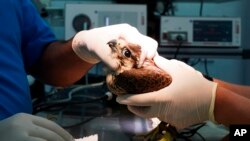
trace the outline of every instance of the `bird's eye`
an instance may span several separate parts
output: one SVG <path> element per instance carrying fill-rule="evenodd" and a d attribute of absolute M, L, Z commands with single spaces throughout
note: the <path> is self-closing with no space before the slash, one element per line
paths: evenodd
<path fill-rule="evenodd" d="M 129 58 L 130 56 L 131 58 L 131 52 L 127 49 L 125 48 L 122 52 L 122 53 L 124 56 Z"/>

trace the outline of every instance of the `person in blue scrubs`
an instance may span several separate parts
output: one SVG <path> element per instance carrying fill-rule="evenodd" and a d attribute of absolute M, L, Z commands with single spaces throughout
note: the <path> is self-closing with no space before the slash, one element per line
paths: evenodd
<path fill-rule="evenodd" d="M 73 140 L 72 136 L 58 125 L 46 119 L 32 115 L 32 105 L 27 76 L 28 74 L 33 76 L 38 80 L 44 83 L 56 86 L 68 86 L 82 78 L 90 68 L 100 61 L 102 61 L 113 70 L 117 66 L 111 61 L 110 50 L 107 44 L 108 41 L 118 38 L 123 38 L 130 42 L 139 44 L 142 48 L 142 55 L 140 60 L 141 64 L 145 58 L 154 58 L 158 46 L 156 41 L 142 34 L 135 28 L 127 24 L 118 24 L 79 32 L 73 37 L 66 41 L 58 41 L 49 27 L 39 15 L 31 0 L 1 0 L 0 3 L 0 65 L 0 141 L 40 141 L 44 140 L 51 141 L 66 141 Z"/>

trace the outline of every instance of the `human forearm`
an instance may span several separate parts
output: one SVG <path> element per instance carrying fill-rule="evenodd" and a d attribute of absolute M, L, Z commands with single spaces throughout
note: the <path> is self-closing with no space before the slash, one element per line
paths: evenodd
<path fill-rule="evenodd" d="M 112 40 L 121 38 L 131 43 L 138 44 L 141 48 L 142 52 L 140 56 L 139 64 L 140 66 L 145 59 L 152 59 L 157 53 L 157 48 L 158 44 L 155 40 L 140 33 L 136 28 L 131 26 L 127 24 L 119 24 L 81 31 L 76 34 L 73 39 L 66 42 L 55 42 L 50 44 L 45 51 L 41 59 L 39 64 L 32 69 L 35 74 L 49 83 L 55 85 L 63 86 L 71 84 L 80 78 L 95 64 L 101 61 L 108 67 L 114 69 L 119 65 L 114 61 L 111 55 L 111 49 L 107 43 Z"/>
<path fill-rule="evenodd" d="M 227 89 L 231 91 L 235 92 L 235 93 L 248 98 L 250 99 L 250 86 L 246 86 L 234 84 L 227 82 L 217 79 L 214 79 L 214 81 L 218 83 L 218 85 Z"/>
<path fill-rule="evenodd" d="M 249 110 L 250 104 L 250 100 L 247 98 L 243 96 L 237 94 L 230 90 L 220 86 L 221 85 L 219 85 L 216 92 L 215 106 L 214 111 L 215 119 L 217 122 L 225 125 L 228 126 L 231 124 L 245 124 L 250 123 L 250 108 Z"/>
<path fill-rule="evenodd" d="M 66 86 L 71 84 L 80 79 L 93 65 L 84 61 L 77 56 L 73 51 L 71 45 L 72 47 L 72 43 L 70 39 L 69 41 L 62 41 L 54 42 L 48 45 L 44 52 L 42 57 L 39 61 L 39 63 L 34 66 L 31 71 L 34 75 L 46 83 L 58 86 Z"/>

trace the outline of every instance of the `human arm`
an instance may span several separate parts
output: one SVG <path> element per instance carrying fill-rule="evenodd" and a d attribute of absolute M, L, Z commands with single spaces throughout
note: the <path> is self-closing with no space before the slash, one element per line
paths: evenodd
<path fill-rule="evenodd" d="M 87 72 L 94 64 L 91 64 L 81 59 L 76 55 L 72 49 L 72 39 L 71 39 L 67 41 L 56 41 L 49 44 L 48 45 L 44 51 L 42 56 L 38 62 L 29 71 L 39 79 L 46 83 L 57 86 L 67 86 L 72 84 L 78 80 L 86 74 Z"/>
<path fill-rule="evenodd" d="M 250 86 L 235 84 L 224 81 L 219 79 L 213 78 L 213 81 L 217 83 L 219 86 L 227 89 L 233 92 L 235 92 L 235 94 L 238 94 L 247 98 L 250 98 Z"/>
<path fill-rule="evenodd" d="M 110 68 L 116 68 L 118 64 L 113 64 L 111 53 L 111 50 L 107 43 L 111 40 L 121 38 L 125 39 L 129 42 L 139 44 L 142 49 L 142 53 L 140 57 L 140 63 L 142 64 L 145 58 L 153 58 L 157 54 L 156 50 L 158 45 L 156 41 L 151 38 L 144 35 L 139 32 L 136 28 L 131 26 L 127 24 L 116 24 L 118 25 L 107 26 L 79 32 L 71 39 L 67 41 L 63 42 L 54 42 L 48 45 L 43 54 L 38 64 L 32 68 L 32 72 L 37 76 L 44 79 L 51 84 L 56 85 L 69 85 L 79 79 L 95 64 L 102 61 Z"/>
<path fill-rule="evenodd" d="M 231 124 L 243 124 L 250 123 L 250 109 L 247 107 L 250 107 L 250 87 L 248 86 L 235 84 L 223 81 L 219 79 L 214 78 L 213 81 L 219 84 L 218 85 L 218 86 L 216 94 L 215 107 L 214 111 L 215 119 L 218 123 L 221 123 L 228 126 Z"/>
<path fill-rule="evenodd" d="M 214 111 L 215 121 L 218 123 L 228 126 L 231 124 L 249 124 L 250 122 L 250 108 L 249 110 L 250 104 L 250 99 L 226 88 L 220 85 L 219 84 L 216 93 L 216 95 Z"/>
<path fill-rule="evenodd" d="M 65 41 L 60 41 L 56 40 L 55 36 L 46 22 L 41 17 L 37 12 L 34 6 L 30 0 L 25 0 L 25 2 L 20 2 L 21 12 L 22 18 L 20 25 L 22 25 L 22 37 L 23 35 L 22 41 L 24 61 L 27 72 L 32 75 L 37 79 L 45 83 L 50 84 L 56 86 L 67 86 L 72 84 L 81 78 L 93 65 L 83 61 L 73 52 L 72 47 L 72 39 Z"/>
<path fill-rule="evenodd" d="M 65 130 L 55 123 L 44 118 L 31 115 L 22 113 L 20 113 L 0 121 L 0 140 L 3 141 L 40 141 L 44 140 L 49 141 L 73 141 L 73 137 L 67 132 Z"/>
<path fill-rule="evenodd" d="M 162 69 L 168 73 L 172 76 L 172 83 L 168 86 L 158 91 L 143 94 L 131 95 L 125 95 L 117 97 L 117 101 L 122 104 L 127 104 L 130 111 L 140 116 L 147 117 L 157 117 L 161 120 L 165 121 L 180 129 L 195 124 L 208 120 L 214 120 L 214 115 L 216 121 L 223 124 L 227 125 L 228 122 L 237 123 L 236 118 L 239 117 L 238 122 L 241 118 L 234 112 L 239 112 L 245 116 L 248 117 L 250 116 L 248 110 L 249 109 L 245 109 L 246 112 L 244 113 L 241 104 L 235 104 L 242 102 L 247 105 L 249 104 L 249 100 L 238 98 L 239 101 L 234 101 L 235 95 L 228 94 L 227 97 L 229 99 L 225 99 L 224 96 L 227 91 L 215 83 L 204 78 L 201 73 L 197 71 L 193 68 L 182 62 L 175 60 L 168 60 L 161 57 L 157 57 L 154 59 L 157 66 Z M 249 117 L 244 122 L 249 123 Z M 226 115 L 222 114 L 221 110 L 223 110 Z M 229 115 L 234 117 L 227 118 Z M 230 110 L 228 109 L 234 109 L 235 111 Z M 233 100 L 233 104 L 230 104 Z"/>

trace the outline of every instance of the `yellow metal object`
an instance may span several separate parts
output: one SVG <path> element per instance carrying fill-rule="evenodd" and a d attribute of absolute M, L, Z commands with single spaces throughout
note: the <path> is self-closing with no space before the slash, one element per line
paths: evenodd
<path fill-rule="evenodd" d="M 157 141 L 172 141 L 173 139 L 170 133 L 168 131 L 167 133 L 163 135 L 161 139 Z"/>
<path fill-rule="evenodd" d="M 172 126 L 167 123 L 163 122 L 161 122 L 157 127 L 145 135 L 143 135 L 143 137 L 144 141 L 173 141 L 174 138 L 177 133 L 176 129 Z"/>

